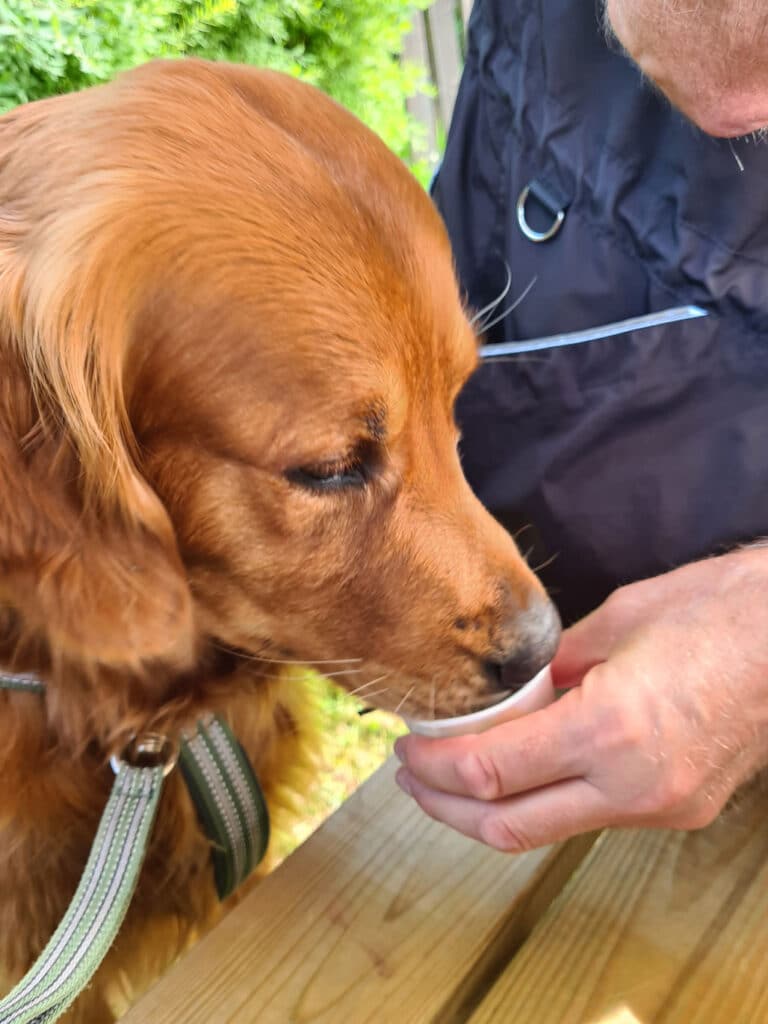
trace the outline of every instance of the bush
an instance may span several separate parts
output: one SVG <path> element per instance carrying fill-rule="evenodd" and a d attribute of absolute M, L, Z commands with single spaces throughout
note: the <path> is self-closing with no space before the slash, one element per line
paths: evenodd
<path fill-rule="evenodd" d="M 190 55 L 262 65 L 282 70 L 315 84 L 359 116 L 406 161 L 420 140 L 420 128 L 407 113 L 404 99 L 424 86 L 423 70 L 400 61 L 403 38 L 408 31 L 413 7 L 428 5 L 426 0 L 303 0 L 0 0 L 0 112 L 27 101 L 78 89 L 109 79 L 118 71 L 159 56 L 172 57 Z M 426 168 L 414 168 L 424 176 Z"/>

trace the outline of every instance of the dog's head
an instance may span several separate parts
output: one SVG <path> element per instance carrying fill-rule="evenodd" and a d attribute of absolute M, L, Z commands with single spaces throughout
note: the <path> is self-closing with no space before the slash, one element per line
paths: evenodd
<path fill-rule="evenodd" d="M 194 673 L 211 645 L 246 656 L 311 662 L 382 707 L 406 706 L 409 715 L 454 714 L 478 707 L 532 676 L 552 655 L 560 631 L 555 611 L 510 538 L 475 499 L 461 473 L 452 405 L 476 362 L 476 341 L 458 294 L 446 233 L 429 199 L 394 156 L 350 115 L 306 85 L 273 73 L 192 61 L 147 65 L 107 86 L 23 108 L 0 120 L 0 474 L 8 501 L 0 516 L 0 644 L 14 642 L 18 666 L 33 660 L 82 665 L 107 676 L 128 673 L 141 693 Z"/>

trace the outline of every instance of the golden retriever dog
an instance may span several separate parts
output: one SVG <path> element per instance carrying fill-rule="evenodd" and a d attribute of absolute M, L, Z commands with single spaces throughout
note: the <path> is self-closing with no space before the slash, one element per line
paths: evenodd
<path fill-rule="evenodd" d="M 280 662 L 316 665 L 352 689 L 379 678 L 373 704 L 423 717 L 464 713 L 497 699 L 548 661 L 558 640 L 557 614 L 511 539 L 479 504 L 461 474 L 453 409 L 455 397 L 476 364 L 477 343 L 455 280 L 448 237 L 428 197 L 395 156 L 355 118 L 309 86 L 269 71 L 190 60 L 151 63 L 99 87 L 17 108 L 0 119 L 0 670 L 39 676 L 46 696 L 0 692 L 0 990 L 9 989 L 45 945 L 75 889 L 112 781 L 108 759 L 140 731 L 153 728 L 173 737 L 208 712 L 225 716 L 253 761 L 279 832 L 307 781 L 321 726 L 305 686 Z M 117 943 L 73 1013 L 76 1020 L 112 1020 L 217 914 L 207 843 L 177 772 L 167 782 L 140 885 Z"/>

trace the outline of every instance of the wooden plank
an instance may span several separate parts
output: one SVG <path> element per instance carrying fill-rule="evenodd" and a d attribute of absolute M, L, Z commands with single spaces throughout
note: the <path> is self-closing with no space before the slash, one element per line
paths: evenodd
<path fill-rule="evenodd" d="M 766 825 L 768 798 L 755 789 L 710 827 L 697 833 L 651 831 L 604 834 L 471 1019 L 471 1024 L 534 1024 L 754 1024 L 768 1020 L 768 829 Z"/>
<path fill-rule="evenodd" d="M 431 163 L 436 159 L 437 149 L 437 119 L 436 104 L 433 97 L 422 93 L 418 93 L 406 99 L 406 106 L 410 114 L 424 126 L 425 132 L 424 147 L 420 150 L 412 154 L 414 160 L 426 160 Z M 424 11 L 414 11 L 412 29 L 404 39 L 403 57 L 425 69 L 425 73 L 430 74 L 431 70 Z"/>
<path fill-rule="evenodd" d="M 474 0 L 460 0 L 461 4 L 461 11 L 463 27 L 462 52 L 465 59 L 467 51 L 467 45 L 468 27 L 470 18 L 474 4 Z"/>
<path fill-rule="evenodd" d="M 353 795 L 321 828 L 238 906 L 125 1016 L 123 1024 L 218 1024 L 238 1022 L 324 1024 L 449 1024 L 464 1018 L 589 850 L 592 838 L 516 857 L 493 852 L 427 819 L 393 784 L 395 765 L 391 760 Z"/>
<path fill-rule="evenodd" d="M 432 45 L 433 71 L 438 91 L 438 101 L 442 122 L 446 132 L 449 127 L 461 75 L 462 65 L 462 58 L 457 29 L 455 0 L 437 0 L 427 11 Z"/>

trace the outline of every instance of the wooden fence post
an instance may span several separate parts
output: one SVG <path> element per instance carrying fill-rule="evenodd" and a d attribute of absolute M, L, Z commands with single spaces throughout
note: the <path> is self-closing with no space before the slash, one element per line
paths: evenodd
<path fill-rule="evenodd" d="M 412 29 L 404 42 L 403 56 L 425 68 L 428 79 L 435 89 L 435 97 L 418 94 L 407 100 L 408 111 L 425 127 L 425 142 L 423 151 L 412 154 L 415 159 L 427 159 L 433 166 L 439 160 L 439 150 L 447 135 L 462 71 L 466 27 L 474 0 L 435 0 L 426 10 L 415 12 Z"/>

